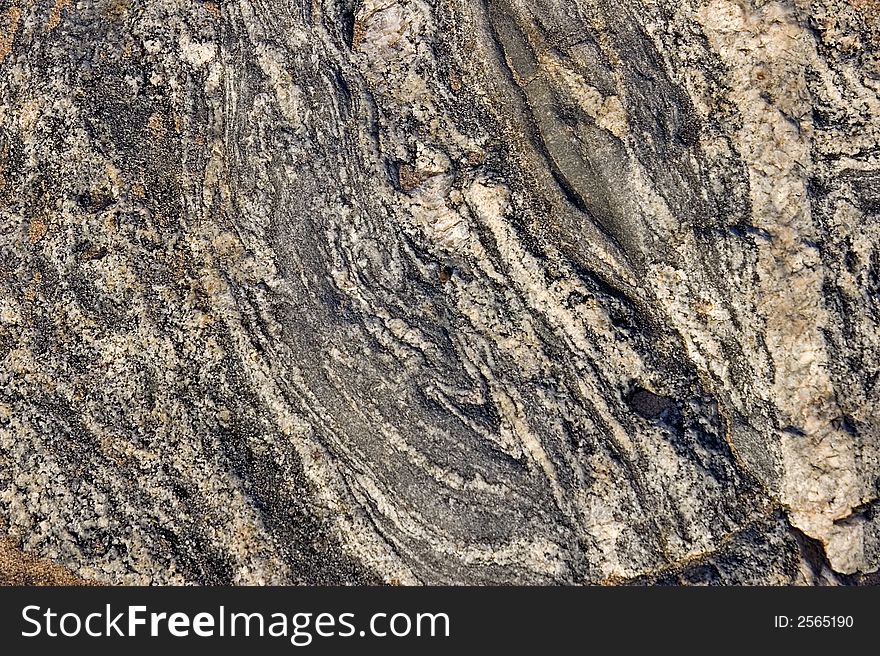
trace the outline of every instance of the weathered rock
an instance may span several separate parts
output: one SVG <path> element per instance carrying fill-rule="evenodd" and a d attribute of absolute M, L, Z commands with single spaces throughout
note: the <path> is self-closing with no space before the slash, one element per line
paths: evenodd
<path fill-rule="evenodd" d="M 17 0 L 0 5 L 0 513 L 14 543 L 87 579 L 110 583 L 599 583 L 857 583 L 880 566 L 880 386 L 880 14 L 875 0 L 437 0 L 284 2 L 160 0 Z"/>
<path fill-rule="evenodd" d="M 0 585 L 35 586 L 68 586 L 83 585 L 87 583 L 80 579 L 64 568 L 50 561 L 41 560 L 29 554 L 23 553 L 5 540 L 0 540 Z"/>

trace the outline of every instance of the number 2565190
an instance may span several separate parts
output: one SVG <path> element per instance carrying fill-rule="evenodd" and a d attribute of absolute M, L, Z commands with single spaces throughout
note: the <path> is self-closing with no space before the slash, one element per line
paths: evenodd
<path fill-rule="evenodd" d="M 774 628 L 851 628 L 854 623 L 853 616 L 841 615 L 836 616 L 830 615 L 805 615 L 793 617 L 779 615 L 774 617 Z"/>

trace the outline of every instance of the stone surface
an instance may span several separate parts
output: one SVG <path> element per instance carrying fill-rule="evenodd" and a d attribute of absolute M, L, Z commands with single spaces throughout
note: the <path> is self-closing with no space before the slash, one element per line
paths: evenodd
<path fill-rule="evenodd" d="M 15 548 L 102 583 L 562 583 L 869 583 L 880 564 L 880 329 L 880 7 L 875 0 L 280 0 L 6 0 L 0 6 L 0 521 Z"/>
<path fill-rule="evenodd" d="M 29 586 L 68 586 L 85 585 L 86 583 L 61 566 L 49 561 L 39 559 L 29 554 L 22 553 L 16 547 L 5 540 L 0 540 L 0 585 Z"/>

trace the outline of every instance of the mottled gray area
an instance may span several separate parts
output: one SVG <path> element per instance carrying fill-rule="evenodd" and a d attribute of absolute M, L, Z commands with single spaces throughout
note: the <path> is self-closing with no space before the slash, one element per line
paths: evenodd
<path fill-rule="evenodd" d="M 880 7 L 875 0 L 254 0 L 15 0 L 0 5 L 0 526 L 14 545 L 87 579 L 111 583 L 551 583 L 817 584 L 867 582 L 880 565 L 880 303 Z"/>

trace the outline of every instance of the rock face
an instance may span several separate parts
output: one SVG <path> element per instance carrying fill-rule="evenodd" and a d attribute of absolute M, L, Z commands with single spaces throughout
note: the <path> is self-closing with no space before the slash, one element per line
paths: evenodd
<path fill-rule="evenodd" d="M 16 547 L 99 583 L 860 583 L 880 566 L 880 124 L 880 5 L 874 0 L 225 0 L 11 0 L 0 6 L 0 525 Z"/>
<path fill-rule="evenodd" d="M 86 582 L 73 575 L 66 569 L 50 561 L 41 560 L 21 552 L 6 540 L 0 540 L 0 585 L 5 586 L 72 586 L 85 585 Z"/>

